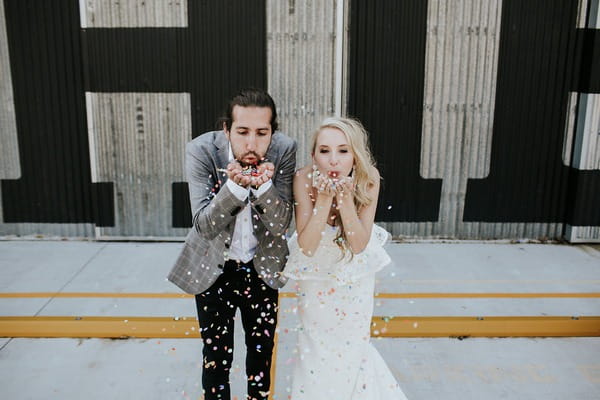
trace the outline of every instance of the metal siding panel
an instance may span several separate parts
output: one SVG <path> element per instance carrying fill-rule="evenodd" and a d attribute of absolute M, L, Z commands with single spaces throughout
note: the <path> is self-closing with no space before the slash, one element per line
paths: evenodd
<path fill-rule="evenodd" d="M 569 228 L 566 236 L 571 242 L 592 241 L 600 241 L 600 227 L 594 221 L 600 221 L 600 207 L 597 200 L 600 193 L 600 181 L 597 177 L 600 170 L 600 94 L 585 94 L 581 93 L 580 100 L 579 117 L 574 142 L 571 179 L 571 211 Z"/>
<path fill-rule="evenodd" d="M 377 222 L 394 234 L 395 238 L 403 240 L 428 239 L 503 240 L 510 239 L 553 240 L 562 237 L 563 223 L 498 223 L 476 222 L 462 222 L 460 234 L 441 234 L 437 233 L 436 224 L 431 222 L 421 223 L 391 222 Z"/>
<path fill-rule="evenodd" d="M 600 94 L 581 94 L 586 97 L 587 107 L 582 137 L 581 158 L 578 165 L 574 166 L 579 169 L 594 170 L 600 170 Z"/>
<path fill-rule="evenodd" d="M 567 122 L 565 126 L 565 130 L 563 144 L 563 148 L 562 161 L 565 166 L 571 166 L 572 158 L 574 133 L 576 122 L 577 113 L 579 105 L 579 93 L 575 92 L 571 92 L 569 96 L 568 105 Z"/>
<path fill-rule="evenodd" d="M 18 143 L 14 105 L 13 89 L 7 37 L 6 28 L 6 21 L 3 2 L 0 2 L 0 77 L 1 75 L 0 85 L 0 179 L 18 179 L 21 174 Z M 2 207 L 0 201 L 0 221 L 2 221 Z"/>
<path fill-rule="evenodd" d="M 335 17 L 335 0 L 316 0 L 289 2 L 284 2 L 277 0 L 267 0 L 268 88 L 278 107 L 278 113 L 281 117 L 281 130 L 296 140 L 298 145 L 297 162 L 298 168 L 310 162 L 310 142 L 313 132 L 323 118 L 334 113 Z"/>
<path fill-rule="evenodd" d="M 589 28 L 593 28 L 597 29 L 600 28 L 600 0 L 588 0 L 590 8 L 588 15 L 588 20 L 587 25 Z M 585 1 L 587 0 L 580 0 Z"/>
<path fill-rule="evenodd" d="M 3 239 L 20 238 L 43 239 L 82 238 L 87 238 L 94 237 L 95 233 L 93 224 L 79 223 L 74 224 L 62 223 L 0 223 L 0 235 Z"/>
<path fill-rule="evenodd" d="M 88 121 L 92 159 L 93 182 L 114 182 L 116 207 L 115 227 L 98 228 L 98 237 L 147 237 L 186 236 L 187 228 L 172 229 L 172 206 L 171 183 L 184 180 L 183 164 L 185 144 L 191 139 L 190 104 L 190 94 L 126 93 L 89 93 L 88 98 Z"/>
<path fill-rule="evenodd" d="M 593 227 L 579 226 L 575 226 L 567 225 L 565 237 L 572 243 L 600 243 L 600 226 Z"/>
<path fill-rule="evenodd" d="M 184 0 L 178 1 L 152 0 L 130 0 L 124 1 L 102 0 L 86 0 L 80 2 L 82 27 L 157 27 L 183 27 L 187 26 L 187 11 L 188 1 Z"/>
<path fill-rule="evenodd" d="M 494 112 L 496 72 L 501 11 L 501 1 L 480 2 L 475 0 L 455 0 L 450 2 L 439 0 L 429 0 L 428 5 L 423 125 L 420 174 L 425 178 L 443 178 L 439 220 L 432 224 L 432 230 L 426 236 L 463 236 L 463 210 L 468 178 L 485 178 L 489 172 L 491 147 L 492 119 Z"/>
<path fill-rule="evenodd" d="M 600 208 L 597 203 L 598 193 L 600 193 L 600 180 L 591 178 L 597 175 L 600 170 L 600 95 L 596 94 L 580 93 L 578 97 L 578 108 L 577 123 L 570 129 L 571 133 L 569 141 L 572 146 L 572 156 L 569 160 L 569 164 L 577 170 L 572 173 L 573 186 L 572 193 L 573 200 L 571 204 L 573 215 L 570 220 L 578 220 L 585 223 L 594 220 L 600 220 Z M 600 25 L 599 1 L 595 0 L 591 1 L 581 0 L 577 28 L 597 29 Z M 575 226 L 567 224 L 564 236 L 571 242 L 600 242 L 600 226 Z M 588 48 L 583 51 L 594 52 L 594 48 Z"/>
<path fill-rule="evenodd" d="M 4 77 L 0 81 L 0 179 L 18 179 L 21 174 L 15 112 L 12 81 L 9 56 L 6 28 L 6 21 L 3 2 L 0 2 L 0 76 Z M 3 222 L 2 190 L 0 185 L 0 235 L 4 234 L 11 231 Z"/>

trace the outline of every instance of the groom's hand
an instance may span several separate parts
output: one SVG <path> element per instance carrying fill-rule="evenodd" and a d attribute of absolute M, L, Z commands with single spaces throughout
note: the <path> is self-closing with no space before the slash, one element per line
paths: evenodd
<path fill-rule="evenodd" d="M 257 168 L 257 172 L 256 176 L 252 176 L 251 185 L 257 188 L 268 181 L 273 178 L 274 172 L 274 164 L 270 162 L 265 162 L 258 165 Z"/>
<path fill-rule="evenodd" d="M 241 186 L 246 187 L 251 183 L 251 176 L 246 175 L 242 174 L 242 168 L 238 161 L 234 160 L 234 161 L 230 162 L 227 167 L 227 171 L 228 179 L 232 180 L 235 183 Z"/>

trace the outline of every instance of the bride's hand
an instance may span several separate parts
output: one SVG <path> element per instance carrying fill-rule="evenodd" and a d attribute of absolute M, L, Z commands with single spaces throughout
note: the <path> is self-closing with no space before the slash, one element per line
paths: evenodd
<path fill-rule="evenodd" d="M 320 175 L 313 181 L 313 185 L 317 190 L 318 195 L 323 195 L 329 197 L 333 197 L 337 194 L 330 179 L 324 176 Z"/>
<path fill-rule="evenodd" d="M 355 186 L 353 179 L 350 177 L 346 177 L 337 181 L 335 190 L 336 194 L 336 197 L 338 204 L 343 204 L 343 199 L 353 199 Z"/>

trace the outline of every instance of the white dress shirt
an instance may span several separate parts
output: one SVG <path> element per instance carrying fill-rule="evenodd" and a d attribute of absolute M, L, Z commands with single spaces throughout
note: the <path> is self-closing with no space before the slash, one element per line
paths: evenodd
<path fill-rule="evenodd" d="M 254 233 L 254 225 L 252 219 L 250 203 L 247 202 L 245 207 L 239 212 L 236 218 L 232 240 L 228 254 L 229 260 L 238 260 L 244 263 L 249 262 L 254 257 L 255 251 L 258 241 Z M 225 184 L 234 195 L 242 201 L 246 201 L 251 190 L 254 196 L 258 197 L 268 190 L 272 186 L 272 181 L 268 180 L 257 189 L 251 188 L 245 188 L 228 179 Z M 229 145 L 229 158 L 230 162 L 234 160 L 231 145 Z"/>

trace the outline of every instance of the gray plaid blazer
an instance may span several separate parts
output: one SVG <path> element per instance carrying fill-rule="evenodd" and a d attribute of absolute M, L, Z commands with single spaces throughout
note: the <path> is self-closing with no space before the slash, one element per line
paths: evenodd
<path fill-rule="evenodd" d="M 225 168 L 229 162 L 229 143 L 223 131 L 214 131 L 200 135 L 186 145 L 186 177 L 188 182 L 193 220 L 193 226 L 186 238 L 184 246 L 168 276 L 169 280 L 189 294 L 198 294 L 209 288 L 222 272 L 224 263 L 228 258 L 228 251 L 232 239 L 236 216 L 247 203 L 238 199 L 225 185 L 227 174 L 216 170 Z M 293 208 L 292 183 L 296 160 L 296 142 L 282 133 L 275 132 L 265 157 L 275 165 L 275 171 L 270 188 L 257 199 L 251 194 L 248 199 L 254 224 L 254 232 L 258 242 L 253 262 L 254 267 L 263 281 L 273 288 L 277 289 L 283 286 L 287 279 L 280 274 L 284 267 L 289 253 L 285 236 L 291 220 Z"/>

